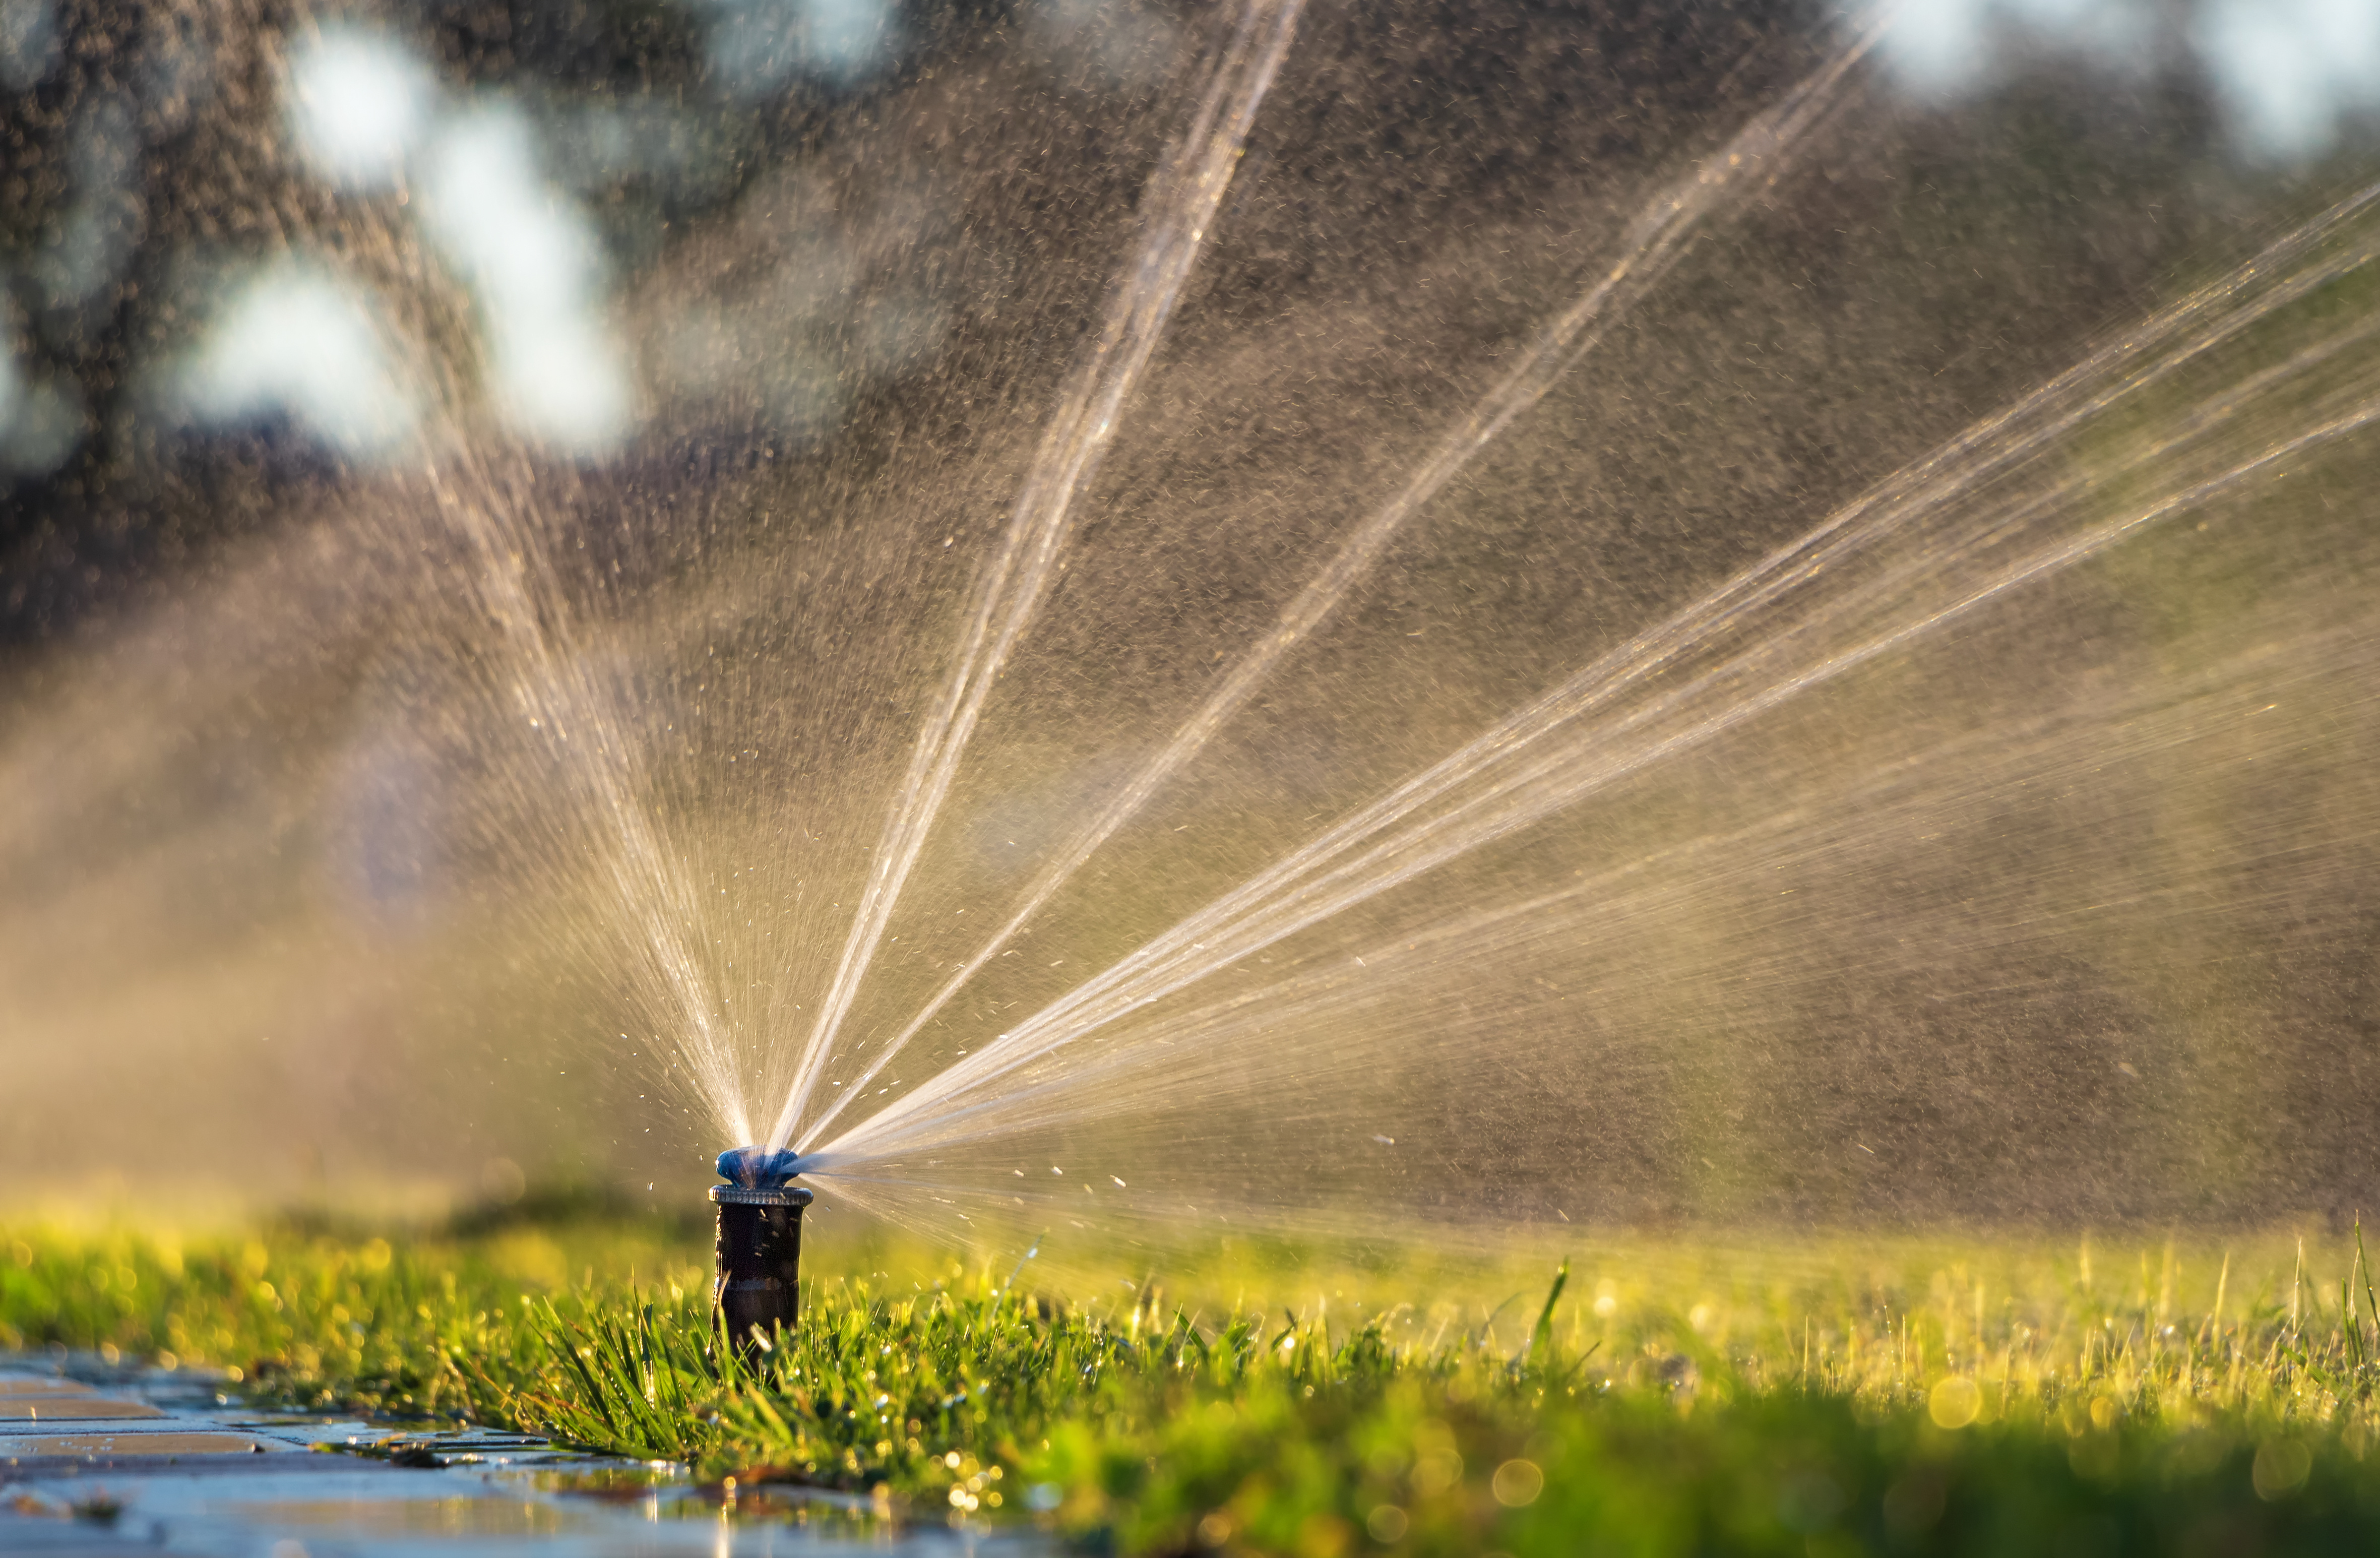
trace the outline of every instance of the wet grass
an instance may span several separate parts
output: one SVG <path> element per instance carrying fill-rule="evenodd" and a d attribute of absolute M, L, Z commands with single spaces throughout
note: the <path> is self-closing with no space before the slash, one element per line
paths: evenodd
<path fill-rule="evenodd" d="M 230 1370 L 252 1399 L 516 1426 L 638 1457 L 687 1461 L 702 1475 L 871 1491 L 907 1518 L 1039 1522 L 1092 1549 L 1137 1553 L 1575 1552 L 1706 1553 L 2321 1552 L 2370 1550 L 2380 1538 L 2380 1455 L 2374 1453 L 2380 1298 L 2355 1241 L 2245 1240 L 2237 1249 L 1893 1240 L 1785 1243 L 1584 1238 L 1570 1267 L 1527 1251 L 1502 1261 L 1381 1251 L 1252 1254 L 1104 1283 L 1114 1297 L 1066 1303 L 998 1271 L 878 1247 L 815 1251 L 812 1271 L 860 1273 L 813 1283 L 806 1323 L 746 1367 L 711 1333 L 698 1245 L 634 1220 L 476 1228 L 455 1237 L 390 1238 L 294 1227 L 224 1239 L 0 1230 L 0 1346 L 89 1348 Z"/>

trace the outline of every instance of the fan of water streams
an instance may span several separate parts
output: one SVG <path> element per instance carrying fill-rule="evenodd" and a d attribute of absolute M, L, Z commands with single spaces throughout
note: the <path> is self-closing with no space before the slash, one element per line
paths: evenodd
<path fill-rule="evenodd" d="M 1511 956 L 1513 926 L 1568 942 L 1581 907 L 1605 909 L 1620 878 L 1668 870 L 1717 843 L 1783 845 L 1797 865 L 1845 851 L 1825 811 L 1766 823 L 1600 872 L 1587 884 L 1430 923 L 1344 966 L 1185 1011 L 1176 996 L 1409 882 L 1624 785 L 1820 686 L 1956 626 L 1970 613 L 2179 515 L 2200 515 L 2364 428 L 2380 410 L 2371 323 L 2331 312 L 2290 329 L 2287 311 L 2358 275 L 2373 260 L 2369 191 L 2345 202 L 1831 515 L 1813 530 L 1588 663 L 1569 679 L 993 1036 L 832 1134 L 826 1129 L 1330 613 L 1406 520 L 1597 341 L 1601 314 L 1657 282 L 1694 225 L 1751 180 L 1775 180 L 1858 55 L 1854 46 L 1790 93 L 1630 225 L 1608 272 L 1455 426 L 1392 500 L 1366 517 L 1173 735 L 1054 850 L 1000 926 L 888 1040 L 833 1055 L 851 1075 L 833 1102 L 813 1103 L 849 996 L 820 1017 L 769 1145 L 805 1140 L 805 1173 L 863 1179 L 891 1191 L 872 1200 L 897 1217 L 903 1195 L 976 1185 L 965 1154 L 1151 1106 L 1151 1095 L 1188 1086 L 1205 1108 L 1232 1111 L 1267 1097 L 1324 1095 L 1379 1053 L 1378 1039 L 1337 1038 L 1386 985 L 1406 981 L 1423 946 L 1439 980 L 1462 981 L 1492 947 Z M 887 830 L 902 858 L 879 876 L 904 876 L 941 797 L 905 787 Z M 1952 768 L 1972 785 L 1973 739 L 1888 767 Z M 1865 808 L 1881 797 L 1854 770 L 1838 805 Z M 2039 774 L 2049 761 L 2030 750 L 1997 778 Z M 860 921 L 879 936 L 890 905 L 872 892 Z M 975 674 L 967 644 L 953 695 Z"/>
<path fill-rule="evenodd" d="M 390 377 L 431 386 L 400 438 L 346 468 L 285 462 L 254 503 L 282 517 L 147 588 L 16 679 L 0 858 L 13 882 L 0 1002 L 23 1099 L 149 1094 L 177 1034 L 215 1071 L 406 1162 L 407 1138 L 685 1178 L 722 1146 L 795 1147 L 822 1198 L 945 1237 L 1363 1229 L 1403 1216 L 2234 1214 L 2350 1198 L 2380 986 L 2369 889 L 2380 810 L 2368 459 L 2380 403 L 2380 188 L 2231 195 L 2180 238 L 2138 237 L 2175 176 L 2053 173 L 2063 270 L 1991 230 L 2023 202 L 1957 192 L 1960 125 L 1900 102 L 1887 33 L 1837 18 L 1793 28 L 1684 6 L 1594 22 L 1517 8 L 1458 45 L 1443 17 L 1240 0 L 1212 9 L 906 24 L 902 70 L 761 102 L 715 56 L 716 128 L 758 171 L 652 242 L 621 293 L 643 431 L 599 456 L 521 415 L 497 275 L 432 148 L 390 183 L 271 207 L 389 299 Z M 505 107 L 447 83 L 448 136 L 485 170 Z M 304 38 L 252 19 L 264 67 L 304 71 Z"/>
<path fill-rule="evenodd" d="M 1581 907 L 1610 915 L 1620 879 L 1664 874 L 1687 863 L 1656 855 L 1516 906 L 1440 919 L 1335 969 L 1184 1012 L 1167 999 L 1429 871 L 1626 784 L 1822 685 L 1956 626 L 1971 612 L 2180 515 L 2201 515 L 2380 418 L 2380 362 L 2369 354 L 2375 323 L 2325 312 L 2311 331 L 2273 330 L 2271 321 L 2373 263 L 2372 191 L 2350 201 L 1876 489 L 1478 736 L 868 1115 L 805 1153 L 810 1174 L 924 1167 L 894 1182 L 915 1188 L 956 1149 L 1147 1103 L 1148 1091 L 1197 1078 L 1206 1101 L 1313 1089 L 1317 1077 L 1360 1066 L 1367 1041 L 1277 1050 L 1281 1030 L 1330 1032 L 1409 970 L 1425 944 L 1439 979 L 1463 980 L 1491 948 L 1510 955 L 1512 922 L 1566 942 Z M 1765 846 L 1801 864 L 1847 848 L 1827 814 L 1796 813 L 1674 851 L 1679 856 Z M 1889 785 L 1852 782 L 1834 804 L 1868 811 L 1916 770 L 1946 769 L 1969 786 L 1980 757 L 1970 739 L 1892 766 Z M 2051 767 L 2018 727 L 1994 739 L 1997 785 Z M 2244 356 L 2179 389 L 2194 366 L 2233 350 Z M 2131 424 L 2080 460 L 2075 446 L 2117 421 Z M 858 1075 L 871 1080 L 917 1023 Z M 2094 761 L 2113 759 L 2122 741 L 2101 733 Z M 1156 785 L 1143 774 L 1123 792 L 1135 801 Z M 1697 862 L 1696 892 L 1720 873 Z M 1021 921 L 1051 890 L 1038 882 Z M 1163 1013 L 1109 1039 L 1147 1008 Z M 1195 749 L 1195 724 L 1174 746 Z"/>

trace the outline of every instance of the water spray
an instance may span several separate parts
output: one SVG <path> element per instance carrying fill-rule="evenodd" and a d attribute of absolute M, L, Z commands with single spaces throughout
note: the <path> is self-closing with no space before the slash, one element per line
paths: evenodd
<path fill-rule="evenodd" d="M 802 1210 L 813 1200 L 812 1191 L 791 1184 L 800 1170 L 797 1152 L 747 1146 L 722 1152 L 716 1162 L 717 1174 L 730 1183 L 711 1187 L 709 1199 L 717 1206 L 715 1307 L 729 1336 L 747 1353 L 756 1349 L 755 1338 L 794 1327 L 798 1314 L 798 1272 Z"/>

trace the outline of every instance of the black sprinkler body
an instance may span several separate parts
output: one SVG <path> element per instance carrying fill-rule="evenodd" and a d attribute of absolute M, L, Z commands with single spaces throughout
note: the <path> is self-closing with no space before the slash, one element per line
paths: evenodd
<path fill-rule="evenodd" d="M 711 1187 L 710 1195 L 717 1209 L 715 1306 L 730 1337 L 747 1354 L 758 1349 L 753 1337 L 794 1327 L 798 1312 L 798 1271 L 802 1209 L 814 1199 L 811 1191 L 789 1183 L 797 1172 L 798 1155 L 749 1146 L 722 1153 L 716 1165 L 722 1177 L 732 1182 Z"/>

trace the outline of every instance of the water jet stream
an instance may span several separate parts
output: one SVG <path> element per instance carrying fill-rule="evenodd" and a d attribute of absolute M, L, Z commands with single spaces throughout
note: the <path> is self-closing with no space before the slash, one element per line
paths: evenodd
<path fill-rule="evenodd" d="M 699 923 L 699 894 L 679 860 L 669 852 L 643 798 L 648 789 L 641 747 L 622 730 L 577 640 L 561 580 L 525 504 L 468 495 L 432 464 L 429 477 L 439 511 L 473 555 L 472 583 L 482 611 L 502 635 L 512 680 L 497 692 L 557 753 L 556 772 L 579 787 L 577 809 L 589 819 L 599 871 L 614 901 L 633 907 L 643 975 L 661 1009 L 656 1015 L 698 1091 L 742 1138 L 750 1132 L 742 1080 L 731 1062 L 718 1000 L 687 931 Z M 481 455 L 467 456 L 466 474 L 473 493 L 497 494 L 534 483 L 525 469 L 500 482 Z"/>
<path fill-rule="evenodd" d="M 868 1122 L 855 1137 L 865 1141 L 871 1127 L 934 1106 L 964 1082 L 976 1088 L 1235 961 L 1708 739 L 1841 674 L 1900 648 L 2007 591 L 2110 545 L 2133 530 L 2203 504 L 2253 474 L 2380 420 L 2380 396 L 2373 396 L 2302 436 L 2216 478 L 2022 560 L 1947 604 L 1872 639 L 1820 652 L 1815 664 L 1779 678 L 1677 729 L 1599 759 L 1585 749 L 1596 730 L 1437 814 L 1323 870 L 1330 856 L 1304 862 L 1304 871 L 1280 870 L 1271 899 L 1243 889 L 1051 1005 Z M 1755 651 L 1687 686 L 1652 709 L 1620 722 L 1612 735 L 1633 734 L 1682 706 L 1692 714 L 1702 694 L 1726 689 L 1736 672 L 1758 668 L 1766 651 Z M 1518 750 L 1554 726 L 1529 732 L 1496 756 Z M 852 1141 L 842 1138 L 821 1150 L 828 1156 L 848 1149 Z"/>
<path fill-rule="evenodd" d="M 1916 639 L 1998 597 L 2369 424 L 2380 414 L 2380 383 L 2368 358 L 2350 354 L 2374 333 L 2368 323 L 2333 335 L 2198 399 L 2171 436 L 2134 445 L 2102 470 L 2031 471 L 2070 439 L 2293 302 L 2372 262 L 2380 241 L 2351 225 L 2380 201 L 2380 187 L 2344 201 L 2215 285 L 2201 289 L 2001 414 L 1985 420 L 1650 631 L 1611 651 L 1448 758 L 1343 821 L 820 1150 L 820 1158 L 860 1155 L 932 1111 L 1239 958 L 1565 807 Z M 2287 390 L 2298 397 L 2288 437 L 2271 438 L 2254 414 Z M 2062 529 L 2057 521 L 2084 498 L 2113 506 L 2113 516 Z"/>
<path fill-rule="evenodd" d="M 1068 1126 L 1143 1109 L 1151 1087 L 1184 1097 L 1295 1087 L 1328 1066 L 1301 1045 L 1242 1041 L 1362 1018 L 1367 1031 L 1392 1014 L 1408 1014 L 1416 992 L 1475 980 L 1483 966 L 1533 967 L 1605 930 L 1643 923 L 1717 893 L 1750 889 L 1779 873 L 1837 864 L 1925 820 L 1962 814 L 2022 785 L 2030 791 L 2087 785 L 2111 767 L 2169 761 L 2201 740 L 2206 704 L 2226 694 L 2237 704 L 2327 694 L 2335 706 L 2340 670 L 2335 657 L 2280 682 L 2253 656 L 2192 684 L 2115 711 L 2099 706 L 1955 738 L 1884 766 L 1844 792 L 1640 856 L 1553 892 L 1441 919 L 1316 967 L 1137 1026 L 1103 1053 L 1047 1075 L 1006 1076 L 996 1092 L 974 1088 L 854 1158 L 821 1152 L 816 1166 L 826 1174 Z M 2020 939 L 2057 939 L 2063 925 L 2029 923 Z M 2283 846 L 2254 857 L 2265 865 L 2303 846 Z M 2000 919 L 1998 906 L 1968 904 L 1967 912 Z M 1659 977 L 1628 970 L 1621 979 L 1648 983 Z M 2118 905 L 2102 896 L 2090 907 L 2100 912 Z M 1740 987 L 1755 988 L 1756 973 L 1744 973 Z"/>
<path fill-rule="evenodd" d="M 1847 46 L 1705 160 L 1694 174 L 1659 191 L 1623 230 L 1618 255 L 1572 305 L 1541 329 L 1516 366 L 1454 425 L 1393 497 L 1363 519 L 1181 726 L 1043 866 L 1006 920 L 965 961 L 809 1126 L 812 1133 L 823 1130 L 943 1007 L 984 968 L 1094 854 L 1206 747 L 1285 659 L 1326 622 L 1415 516 L 1518 418 L 1542 401 L 1560 379 L 1595 350 L 1614 321 L 1657 286 L 1682 256 L 1699 227 L 1721 202 L 1756 185 L 1771 188 L 1838 103 L 1838 88 L 1872 43 L 1873 30 Z"/>
<path fill-rule="evenodd" d="M 1050 588 L 1075 501 L 1095 475 L 1126 402 L 1167 330 L 1181 292 L 1203 248 L 1258 109 L 1286 54 L 1303 0 L 1248 0 L 1210 75 L 1190 125 L 1164 159 L 1145 194 L 1143 244 L 1111 297 L 1099 332 L 1071 375 L 1014 505 L 1002 546 L 978 586 L 949 682 L 919 735 L 880 840 L 852 926 L 768 1146 L 788 1146 L 950 786 L 1000 669 Z"/>

